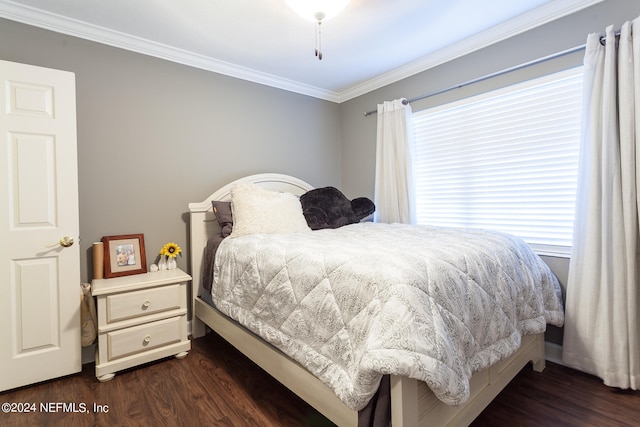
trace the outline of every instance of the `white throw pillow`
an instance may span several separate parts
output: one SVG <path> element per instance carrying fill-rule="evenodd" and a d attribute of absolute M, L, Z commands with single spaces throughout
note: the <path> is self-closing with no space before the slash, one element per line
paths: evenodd
<path fill-rule="evenodd" d="M 234 186 L 231 190 L 231 204 L 233 219 L 233 231 L 229 237 L 236 237 L 251 234 L 270 234 L 287 233 L 311 231 L 303 214 L 302 207 L 298 197 L 290 193 L 283 192 L 269 191 L 251 183 L 243 183 Z"/>

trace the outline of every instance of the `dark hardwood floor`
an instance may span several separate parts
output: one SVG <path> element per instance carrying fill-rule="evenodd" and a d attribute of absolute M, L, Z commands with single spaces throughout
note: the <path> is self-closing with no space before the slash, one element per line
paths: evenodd
<path fill-rule="evenodd" d="M 278 426 L 327 426 L 331 423 L 262 371 L 214 333 L 193 341 L 192 352 L 183 360 L 171 358 L 118 373 L 110 382 L 100 383 L 94 378 L 94 364 L 85 365 L 81 373 L 60 379 L 1 393 L 0 402 L 18 405 L 35 405 L 35 411 L 30 413 L 0 413 L 0 426 Z M 618 392 L 605 387 L 597 378 L 549 363 L 543 374 L 526 367 L 472 425 L 476 427 L 493 426 L 640 426 L 640 392 Z"/>

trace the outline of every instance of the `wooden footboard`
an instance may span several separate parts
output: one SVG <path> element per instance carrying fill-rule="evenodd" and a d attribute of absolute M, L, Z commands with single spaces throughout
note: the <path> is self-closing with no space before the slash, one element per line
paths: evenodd
<path fill-rule="evenodd" d="M 533 362 L 535 370 L 540 371 L 544 368 L 544 334 L 523 337 L 521 348 L 512 357 L 474 375 L 471 381 L 471 396 L 466 405 L 454 407 L 444 404 L 435 396 L 424 382 L 408 378 L 395 376 L 391 376 L 392 420 L 393 427 L 433 426 L 460 426 L 470 424 L 528 362 Z M 196 298 L 194 322 L 202 322 L 207 325 L 255 363 L 338 426 L 357 426 L 357 412 L 349 409 L 335 395 L 332 391 L 296 362 L 199 298 Z"/>
<path fill-rule="evenodd" d="M 539 372 L 543 370 L 545 365 L 544 352 L 544 334 L 523 337 L 520 349 L 508 359 L 501 361 L 489 368 L 474 374 L 471 380 L 471 392 L 470 399 L 464 406 L 454 407 L 445 404 L 436 397 L 424 382 L 412 379 L 393 376 L 391 380 L 392 408 L 392 423 L 393 427 L 400 426 L 463 426 L 471 423 L 521 370 L 528 362 L 533 362 L 534 370 Z"/>

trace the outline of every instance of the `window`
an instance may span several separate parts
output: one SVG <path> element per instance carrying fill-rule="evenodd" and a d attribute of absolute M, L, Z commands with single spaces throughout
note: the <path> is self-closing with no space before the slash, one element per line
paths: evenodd
<path fill-rule="evenodd" d="M 569 254 L 572 237 L 580 137 L 582 97 L 582 66 L 452 103 L 414 113 L 415 141 L 415 178 L 417 219 L 419 224 L 496 229 L 519 236 L 541 253 Z"/>

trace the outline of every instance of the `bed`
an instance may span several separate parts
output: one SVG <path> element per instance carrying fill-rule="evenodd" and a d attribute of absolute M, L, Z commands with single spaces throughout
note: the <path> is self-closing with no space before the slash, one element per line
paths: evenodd
<path fill-rule="evenodd" d="M 207 325 L 258 365 L 333 422 L 340 426 L 358 426 L 358 411 L 350 408 L 323 382 L 297 362 L 250 330 L 217 309 L 204 298 L 203 280 L 205 249 L 210 238 L 220 232 L 220 227 L 212 211 L 212 201 L 230 200 L 232 188 L 236 185 L 250 183 L 268 190 L 289 193 L 299 196 L 314 188 L 296 177 L 278 174 L 260 174 L 242 178 L 224 186 L 202 201 L 189 204 L 190 218 L 191 270 L 193 278 L 193 301 L 192 334 L 194 338 L 205 335 Z M 424 381 L 401 375 L 390 375 L 391 421 L 393 426 L 422 426 L 467 425 L 480 413 L 525 365 L 532 361 L 534 370 L 542 371 L 545 365 L 544 352 L 544 332 L 522 336 L 520 347 L 506 359 L 491 362 L 491 366 L 474 373 L 468 384 L 470 390 L 464 403 L 456 406 L 445 404 Z M 559 285 L 556 290 L 559 295 Z"/>

